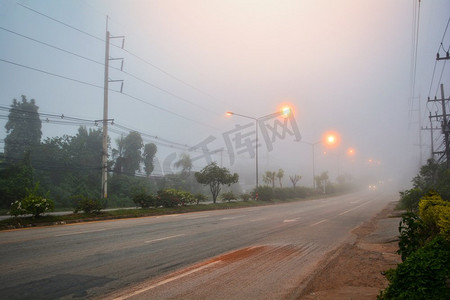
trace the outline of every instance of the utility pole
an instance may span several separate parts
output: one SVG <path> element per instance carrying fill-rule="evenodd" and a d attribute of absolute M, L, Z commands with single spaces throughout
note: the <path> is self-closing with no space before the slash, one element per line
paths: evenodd
<path fill-rule="evenodd" d="M 444 89 L 443 84 L 440 85 L 441 93 L 441 100 L 443 119 L 442 126 L 442 130 L 444 135 L 445 149 L 446 161 L 447 165 L 447 169 L 450 169 L 450 156 L 449 141 L 450 125 L 447 120 L 446 106 L 444 94 Z"/>
<path fill-rule="evenodd" d="M 110 34 L 108 30 L 108 16 L 106 23 L 105 56 L 105 61 L 104 84 L 104 93 L 103 116 L 103 121 L 102 144 L 102 198 L 107 198 L 107 178 L 108 168 L 107 164 L 108 156 L 108 149 L 107 145 L 108 133 L 108 100 L 109 78 L 109 54 L 110 38 Z"/>
<path fill-rule="evenodd" d="M 428 102 L 440 102 L 442 109 L 442 114 L 435 113 L 435 115 L 431 115 L 431 112 L 429 117 L 431 123 L 431 119 L 434 118 L 439 121 L 441 121 L 441 131 L 444 136 L 444 147 L 443 151 L 434 152 L 432 149 L 432 155 L 437 154 L 442 154 L 442 158 L 445 156 L 447 168 L 450 169 L 450 143 L 449 145 L 450 126 L 449 121 L 450 115 L 447 114 L 446 108 L 446 104 L 450 99 L 445 99 L 444 88 L 443 84 L 440 85 L 441 95 L 441 99 L 436 98 L 432 100 L 428 98 Z M 432 140 L 432 148 L 433 150 L 433 142 Z"/>
<path fill-rule="evenodd" d="M 108 18 L 107 16 L 106 23 L 105 53 L 105 60 L 104 83 L 104 94 L 103 113 L 103 117 L 102 121 L 103 125 L 102 140 L 102 198 L 107 198 L 107 189 L 108 167 L 108 122 L 111 121 L 108 117 L 108 100 L 109 82 L 113 82 L 122 81 L 120 92 L 122 92 L 123 86 L 123 80 L 109 80 L 109 60 L 122 60 L 121 70 L 123 70 L 123 58 L 110 58 L 109 49 L 110 51 L 110 38 L 122 38 L 122 50 L 125 42 L 124 36 L 111 36 L 108 30 Z"/>

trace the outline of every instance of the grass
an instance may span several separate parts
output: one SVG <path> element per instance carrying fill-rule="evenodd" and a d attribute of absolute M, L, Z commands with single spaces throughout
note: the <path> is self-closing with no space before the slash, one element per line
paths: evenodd
<path fill-rule="evenodd" d="M 199 204 L 175 207 L 171 208 L 121 209 L 106 211 L 102 211 L 96 214 L 76 213 L 65 215 L 45 215 L 37 218 L 29 217 L 14 217 L 0 221 L 0 230 L 4 230 L 20 228 L 66 224 L 83 222 L 107 220 L 115 219 L 130 218 L 176 214 L 192 212 L 231 209 L 250 207 L 307 200 L 324 197 L 318 195 L 311 197 L 282 200 L 262 201 L 240 201 L 222 202 L 207 204 Z"/>

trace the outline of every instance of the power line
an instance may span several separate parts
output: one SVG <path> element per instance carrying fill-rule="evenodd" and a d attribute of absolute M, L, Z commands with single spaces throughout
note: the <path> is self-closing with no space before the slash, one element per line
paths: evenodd
<path fill-rule="evenodd" d="M 53 21 L 63 25 L 79 32 L 89 36 L 100 41 L 104 42 L 104 40 L 100 38 L 85 31 L 79 29 L 75 27 L 63 22 L 56 19 L 38 11 L 30 7 L 17 2 L 16 3 L 16 4 L 35 13 L 40 15 Z"/>
<path fill-rule="evenodd" d="M 116 45 L 112 44 L 112 46 L 116 47 L 124 51 L 130 55 L 134 57 L 148 65 L 154 68 L 175 80 L 213 99 L 215 99 L 213 96 L 206 92 L 179 78 L 173 75 L 159 67 L 153 64 L 141 57 L 133 53 L 128 50 Z M 103 42 L 105 42 L 105 40 L 101 38 L 84 31 L 66 23 L 49 16 L 45 14 L 20 3 L 16 3 L 19 5 L 31 11 L 49 19 L 79 32 Z"/>
<path fill-rule="evenodd" d="M 61 48 L 50 44 L 33 38 L 16 32 L 5 28 L 0 26 L 0 29 L 10 33 L 21 37 L 32 41 L 46 46 L 75 56 L 97 64 L 104 65 L 103 63 L 87 57 L 81 55 L 67 50 Z"/>
<path fill-rule="evenodd" d="M 192 119 L 180 114 L 174 112 L 151 103 L 140 98 L 126 93 L 110 89 L 107 90 L 118 93 L 145 104 L 160 110 L 176 116 L 192 122 L 197 123 L 206 127 L 212 128 L 216 130 L 220 130 L 208 124 Z M 76 79 L 61 75 L 46 71 L 32 67 L 21 64 L 0 58 L 0 61 L 3 62 L 24 68 L 56 77 L 71 81 L 90 86 L 102 89 L 104 89 L 104 87 L 94 84 Z"/>
<path fill-rule="evenodd" d="M 21 64 L 0 58 L 0 61 L 17 66 L 28 69 L 38 72 L 57 77 L 67 80 L 71 81 L 90 86 L 103 89 L 103 87 L 98 85 L 87 82 L 72 78 L 57 74 L 39 69 Z"/>

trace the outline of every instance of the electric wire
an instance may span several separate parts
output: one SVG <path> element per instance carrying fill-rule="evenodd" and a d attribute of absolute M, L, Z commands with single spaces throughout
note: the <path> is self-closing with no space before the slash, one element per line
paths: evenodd
<path fill-rule="evenodd" d="M 199 124 L 206 127 L 212 128 L 216 130 L 221 130 L 217 128 L 208 124 L 202 122 L 174 112 L 168 109 L 158 106 L 140 98 L 127 93 L 122 92 L 111 89 L 108 89 L 109 91 L 121 94 L 129 98 L 140 102 L 162 111 L 166 112 L 173 115 L 186 120 Z M 21 64 L 0 58 L 0 61 L 6 63 L 28 69 L 38 72 L 42 73 L 67 80 L 94 87 L 101 89 L 104 89 L 104 87 L 94 84 L 80 80 L 61 75 L 43 70 Z"/>
<path fill-rule="evenodd" d="M 112 43 L 111 45 L 120 49 L 139 60 L 152 67 L 163 73 L 173 79 L 199 92 L 209 97 L 209 98 L 216 99 L 212 95 L 202 90 L 183 80 L 173 75 L 161 68 L 151 63 L 147 60 L 137 55 L 130 51 Z M 73 26 L 61 21 L 49 16 L 45 14 L 20 3 L 16 2 L 20 6 L 40 15 L 58 23 L 91 37 L 103 42 L 105 42 L 105 40 L 101 38 Z"/>

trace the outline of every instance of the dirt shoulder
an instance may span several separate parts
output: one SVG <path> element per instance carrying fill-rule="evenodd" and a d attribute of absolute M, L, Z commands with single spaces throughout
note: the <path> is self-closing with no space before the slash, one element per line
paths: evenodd
<path fill-rule="evenodd" d="M 399 213 L 394 210 L 397 203 L 393 202 L 371 220 L 354 229 L 353 233 L 356 237 L 354 242 L 345 244 L 337 250 L 330 254 L 321 268 L 316 273 L 303 290 L 299 299 L 317 300 L 340 299 L 376 299 L 380 291 L 388 286 L 388 282 L 382 274 L 382 272 L 394 267 L 401 262 L 400 256 L 395 252 L 398 250 L 398 225 L 400 220 Z"/>

